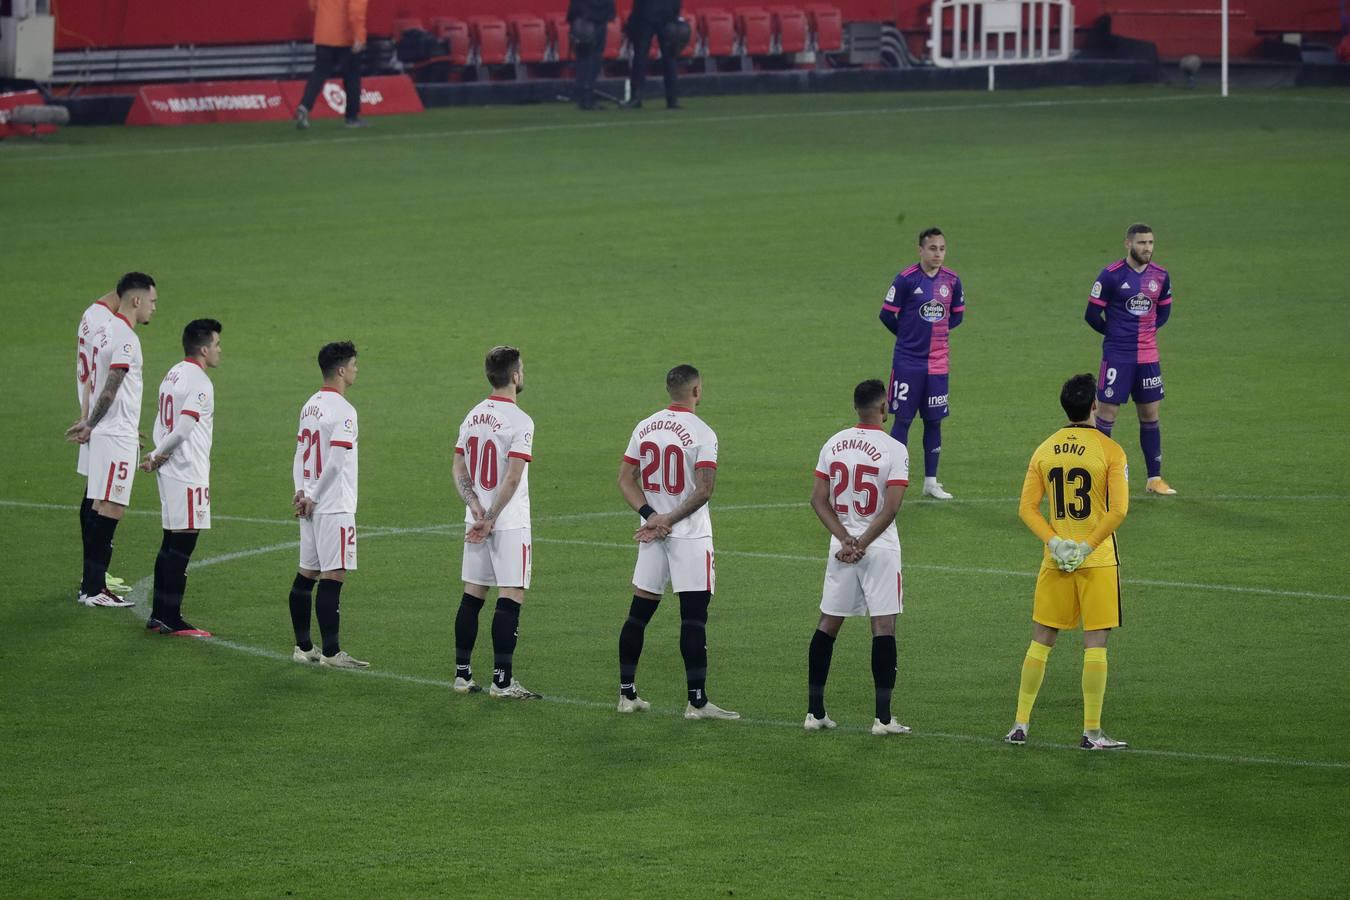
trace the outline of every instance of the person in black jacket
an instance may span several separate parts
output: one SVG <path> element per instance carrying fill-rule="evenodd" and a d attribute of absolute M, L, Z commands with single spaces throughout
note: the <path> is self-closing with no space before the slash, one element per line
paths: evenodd
<path fill-rule="evenodd" d="M 626 26 L 633 52 L 630 73 L 631 89 L 628 107 L 640 108 L 642 103 L 648 52 L 652 38 L 656 37 L 660 47 L 663 77 L 667 108 L 679 109 L 677 89 L 677 60 L 679 54 L 688 42 L 690 34 L 688 26 L 680 20 L 681 0 L 636 0 Z"/>
<path fill-rule="evenodd" d="M 575 54 L 576 83 L 577 91 L 576 102 L 581 110 L 592 110 L 596 108 L 595 95 L 595 84 L 600 72 L 607 33 L 607 23 L 617 15 L 614 0 L 569 0 L 567 15 Z"/>

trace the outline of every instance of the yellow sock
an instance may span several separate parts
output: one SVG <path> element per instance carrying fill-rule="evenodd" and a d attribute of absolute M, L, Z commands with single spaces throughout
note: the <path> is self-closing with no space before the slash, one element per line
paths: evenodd
<path fill-rule="evenodd" d="M 1101 727 L 1101 717 L 1107 680 L 1107 651 L 1105 647 L 1085 649 L 1082 678 L 1082 686 L 1084 701 L 1084 731 L 1098 731 Z"/>
<path fill-rule="evenodd" d="M 1048 657 L 1052 648 L 1033 640 L 1028 649 L 1022 666 L 1015 722 L 1028 725 L 1032 709 L 1043 680 Z"/>

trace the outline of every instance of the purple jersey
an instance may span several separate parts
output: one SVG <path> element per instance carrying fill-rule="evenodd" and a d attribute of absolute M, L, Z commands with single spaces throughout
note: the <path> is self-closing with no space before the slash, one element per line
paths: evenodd
<path fill-rule="evenodd" d="M 1136 272 L 1122 259 L 1103 269 L 1092 288 L 1087 315 L 1088 324 L 1104 335 L 1103 355 L 1108 358 L 1125 359 L 1138 363 L 1159 363 L 1156 333 L 1169 317 L 1172 295 L 1169 274 L 1161 267 L 1149 262 L 1142 273 Z"/>
<path fill-rule="evenodd" d="M 885 298 L 880 316 L 882 322 L 896 337 L 894 357 L 897 368 L 914 367 L 931 374 L 947 374 L 949 370 L 949 330 L 962 322 L 965 305 L 961 281 L 955 273 L 944 267 L 931 277 L 916 263 L 896 276 Z"/>

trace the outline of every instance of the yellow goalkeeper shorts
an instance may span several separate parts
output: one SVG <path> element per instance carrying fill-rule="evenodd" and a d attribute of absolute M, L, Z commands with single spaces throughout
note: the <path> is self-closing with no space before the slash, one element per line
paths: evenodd
<path fill-rule="evenodd" d="M 1076 628 L 1081 623 L 1084 630 L 1112 629 L 1120 627 L 1122 620 L 1118 565 L 1079 569 L 1069 574 L 1052 567 L 1043 567 L 1038 575 L 1033 608 L 1033 620 L 1042 625 L 1060 630 Z"/>

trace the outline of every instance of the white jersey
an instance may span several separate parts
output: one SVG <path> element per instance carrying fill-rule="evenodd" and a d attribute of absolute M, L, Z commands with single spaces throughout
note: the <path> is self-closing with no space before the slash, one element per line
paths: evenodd
<path fill-rule="evenodd" d="M 213 436 L 214 390 L 212 382 L 202 367 L 194 361 L 185 359 L 170 368 L 159 388 L 154 430 L 155 447 L 163 446 L 181 417 L 190 417 L 198 421 L 187 438 L 176 447 L 158 471 L 164 476 L 194 485 L 209 485 L 210 457 Z"/>
<path fill-rule="evenodd" d="M 94 303 L 85 310 L 81 318 L 77 331 L 76 380 L 78 402 L 84 409 L 94 374 L 97 357 L 96 346 L 93 342 L 95 333 L 104 328 L 114 315 L 114 310 L 100 300 Z"/>
<path fill-rule="evenodd" d="M 116 312 L 104 326 L 94 332 L 91 366 L 94 372 L 94 386 L 90 412 L 107 384 L 110 371 L 117 369 L 124 370 L 126 374 L 108 410 L 93 431 L 99 435 L 133 438 L 138 438 L 143 384 L 143 358 L 139 339 L 126 319 Z"/>
<path fill-rule="evenodd" d="M 480 503 L 486 512 L 496 503 L 498 487 L 506 473 L 510 458 L 522 459 L 526 464 L 516 491 L 498 516 L 493 529 L 498 532 L 530 527 L 529 464 L 532 460 L 533 420 L 510 399 L 493 395 L 471 409 L 460 426 L 454 452 L 463 456 Z M 465 523 L 470 526 L 475 520 L 466 505 Z"/>
<path fill-rule="evenodd" d="M 822 448 L 815 469 L 815 476 L 828 482 L 831 502 L 846 531 L 855 538 L 863 534 L 881 512 L 887 487 L 895 485 L 907 486 L 909 481 L 909 459 L 906 447 L 887 434 L 880 426 L 860 424 L 839 432 L 829 439 Z M 900 541 L 893 521 L 877 539 L 898 546 Z"/>
<path fill-rule="evenodd" d="M 718 443 L 715 433 L 689 408 L 672 405 L 641 421 L 634 430 L 622 459 L 638 468 L 639 482 L 649 506 L 659 513 L 671 513 L 695 490 L 695 473 L 697 469 L 717 467 Z M 712 537 L 710 513 L 706 504 L 671 527 L 671 538 Z"/>
<path fill-rule="evenodd" d="M 355 513 L 357 506 L 358 450 L 358 427 L 356 410 L 339 391 L 325 386 L 307 400 L 300 413 L 293 473 L 294 487 L 316 502 L 314 513 L 320 514 Z M 332 473 L 325 478 L 322 493 L 316 496 L 320 481 L 333 465 L 333 447 L 341 447 L 347 450 L 341 470 Z"/>

